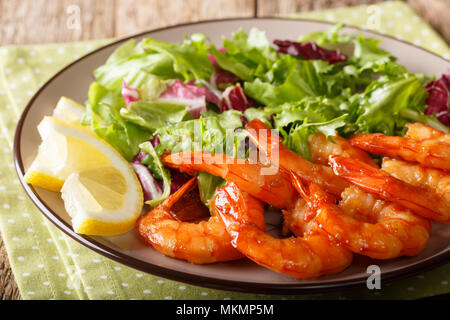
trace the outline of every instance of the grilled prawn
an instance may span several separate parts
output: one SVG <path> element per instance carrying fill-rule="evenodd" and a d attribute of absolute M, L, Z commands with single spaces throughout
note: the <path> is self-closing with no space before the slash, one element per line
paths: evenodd
<path fill-rule="evenodd" d="M 203 264 L 241 259 L 244 256 L 230 244 L 231 238 L 226 231 L 223 222 L 216 216 L 210 217 L 208 221 L 202 221 L 197 223 L 177 221 L 170 212 L 171 207 L 187 192 L 196 186 L 197 182 L 197 178 L 195 176 L 163 202 L 152 210 L 140 218 L 137 223 L 137 229 L 140 235 L 144 237 L 156 250 L 167 256 L 175 258 L 189 261 L 196 264 Z M 264 215 L 264 209 L 262 203 L 247 194 L 243 193 L 242 197 L 248 209 L 245 213 L 248 220 L 255 224 L 256 228 L 264 230 L 265 226 Z"/>

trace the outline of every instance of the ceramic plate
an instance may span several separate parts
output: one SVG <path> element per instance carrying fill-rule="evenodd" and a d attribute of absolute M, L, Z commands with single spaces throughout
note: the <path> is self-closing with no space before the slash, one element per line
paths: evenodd
<path fill-rule="evenodd" d="M 109 55 L 127 39 L 123 39 L 99 49 L 83 57 L 61 70 L 42 87 L 31 100 L 22 115 L 16 131 L 14 146 L 15 164 L 19 178 L 28 195 L 45 216 L 64 232 L 85 246 L 105 256 L 128 266 L 162 277 L 206 287 L 248 292 L 295 294 L 334 290 L 365 285 L 368 275 L 366 271 L 369 265 L 376 264 L 381 268 L 383 283 L 395 279 L 412 275 L 446 262 L 450 261 L 450 226 L 435 224 L 429 243 L 424 251 L 414 257 L 406 257 L 385 261 L 375 261 L 358 255 L 352 265 L 341 273 L 309 280 L 299 280 L 286 275 L 273 272 L 248 260 L 199 266 L 164 256 L 145 243 L 135 231 L 116 237 L 93 237 L 79 235 L 73 232 L 69 218 L 59 194 L 30 186 L 23 181 L 24 173 L 34 158 L 41 140 L 36 127 L 44 115 L 50 115 L 59 98 L 64 95 L 80 102 L 86 101 L 89 84 L 94 80 L 92 73 L 95 68 L 103 64 Z M 270 40 L 277 38 L 286 39 L 297 39 L 299 35 L 328 29 L 331 24 L 315 21 L 266 18 L 262 19 L 235 19 L 205 22 L 181 25 L 151 31 L 132 36 L 138 40 L 146 37 L 150 37 L 170 42 L 181 42 L 184 36 L 199 32 L 207 34 L 213 43 L 220 45 L 223 34 L 227 36 L 241 27 L 247 31 L 254 26 L 265 31 Z M 349 27 L 342 32 L 361 32 L 365 35 L 383 39 L 381 47 L 389 51 L 412 72 L 423 72 L 428 75 L 439 75 L 450 66 L 448 61 L 425 50 L 389 37 Z"/>

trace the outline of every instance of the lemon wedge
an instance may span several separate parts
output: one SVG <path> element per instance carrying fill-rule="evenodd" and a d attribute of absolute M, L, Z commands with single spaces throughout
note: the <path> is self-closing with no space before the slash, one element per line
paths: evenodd
<path fill-rule="evenodd" d="M 72 219 L 72 226 L 75 232 L 88 235 L 93 235 L 110 236 L 124 233 L 134 228 L 136 221 L 140 214 L 143 204 L 142 192 L 138 180 L 129 182 L 125 176 L 115 167 L 107 166 L 97 168 L 87 169 L 70 175 L 63 186 L 61 195 L 64 201 L 65 207 Z"/>
<path fill-rule="evenodd" d="M 143 207 L 143 194 L 142 189 L 131 165 L 112 147 L 89 130 L 81 126 L 51 117 L 45 117 L 37 127 L 42 140 L 37 156 L 25 174 L 25 182 L 53 191 L 61 191 L 66 210 L 72 218 L 73 227 L 75 232 L 90 235 L 114 235 L 123 233 L 132 229 Z"/>
<path fill-rule="evenodd" d="M 60 191 L 65 180 L 71 173 L 94 167 L 99 167 L 109 165 L 111 160 L 110 156 L 113 155 L 125 162 L 118 152 L 97 137 L 87 129 L 80 126 L 51 117 L 45 117 L 38 126 L 38 131 L 42 139 L 42 143 L 39 147 L 37 156 L 25 174 L 25 181 L 33 185 L 38 186 L 51 191 Z"/>
<path fill-rule="evenodd" d="M 65 173 L 61 172 L 64 160 L 63 158 L 67 158 L 67 151 L 76 152 L 81 146 L 76 139 L 68 139 L 73 141 L 68 141 L 63 137 L 57 134 L 50 133 L 47 139 L 43 139 L 43 143 L 40 145 L 37 157 L 25 175 L 25 181 L 33 185 L 38 186 L 51 191 L 60 191 L 66 177 L 74 169 L 73 166 L 65 165 L 67 169 Z M 53 112 L 53 118 L 79 125 L 85 110 L 84 106 L 68 98 L 63 96 L 59 100 Z M 44 128 L 47 125 L 39 125 L 38 128 L 40 134 L 51 131 Z M 70 150 L 66 149 L 69 144 Z M 74 161 L 81 160 L 73 158 Z"/>
<path fill-rule="evenodd" d="M 59 100 L 53 112 L 52 116 L 55 118 L 66 121 L 72 123 L 80 124 L 80 122 L 86 110 L 84 106 L 68 98 L 63 96 Z"/>

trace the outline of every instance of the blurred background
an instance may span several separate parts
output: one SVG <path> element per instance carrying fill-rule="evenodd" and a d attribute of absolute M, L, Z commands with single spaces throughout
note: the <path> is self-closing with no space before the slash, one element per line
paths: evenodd
<path fill-rule="evenodd" d="M 377 3 L 381 0 L 94 0 L 0 0 L 0 45 L 61 42 L 120 37 L 142 31 L 176 24 L 203 20 L 236 17 L 259 17 L 291 14 L 306 11 L 321 10 L 340 7 Z M 425 20 L 438 31 L 445 40 L 450 44 L 450 20 L 447 16 L 450 12 L 450 0 L 404 0 Z"/>
<path fill-rule="evenodd" d="M 191 0 L 0 0 L 0 46 L 17 44 L 21 45 L 76 41 L 122 37 L 146 30 L 195 21 L 236 17 L 250 17 L 285 16 L 301 12 L 321 10 L 350 6 L 378 4 L 381 0 Z M 450 0 L 402 0 L 408 3 L 419 16 L 426 21 L 450 44 L 450 20 L 447 16 L 450 12 Z M 20 299 L 21 297 L 9 265 L 6 251 L 0 236 L 0 299 Z"/>

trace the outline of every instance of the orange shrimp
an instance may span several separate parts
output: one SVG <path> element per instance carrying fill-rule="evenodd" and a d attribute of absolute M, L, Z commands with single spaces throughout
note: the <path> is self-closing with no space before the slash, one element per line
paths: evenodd
<path fill-rule="evenodd" d="M 450 206 L 450 174 L 442 170 L 432 168 L 428 168 L 420 165 L 396 159 L 384 158 L 382 162 L 382 170 L 395 177 L 396 178 L 415 186 L 426 188 L 438 194 Z"/>
<path fill-rule="evenodd" d="M 375 199 L 372 195 L 366 193 L 354 186 L 345 189 L 342 195 L 342 199 L 338 206 L 317 184 L 309 183 L 306 187 L 296 174 L 292 173 L 294 183 L 303 198 L 316 213 L 315 219 L 321 228 L 338 241 L 346 248 L 356 253 L 365 255 L 377 259 L 389 259 L 404 255 L 416 255 L 425 247 L 428 241 L 430 232 L 430 225 L 427 220 L 416 216 L 407 209 L 399 205 Z"/>
<path fill-rule="evenodd" d="M 254 197 L 278 208 L 288 208 L 293 206 L 297 197 L 297 193 L 291 184 L 289 176 L 285 171 L 278 170 L 273 174 L 261 174 L 263 169 L 269 167 L 260 163 L 251 163 L 247 160 L 240 159 L 236 159 L 224 154 L 220 154 L 213 156 L 207 152 L 192 151 L 166 155 L 162 157 L 162 162 L 169 167 L 191 174 L 197 171 L 204 171 L 229 181 L 235 182 L 241 189 Z M 218 161 L 208 161 L 213 158 L 218 159 Z"/>
<path fill-rule="evenodd" d="M 350 138 L 349 140 L 352 145 L 375 154 L 379 154 L 394 158 L 399 158 L 407 161 L 418 162 L 425 166 L 445 170 L 450 170 L 450 143 L 448 143 L 448 134 L 440 133 L 435 129 L 430 129 L 424 134 L 424 130 L 420 133 L 418 127 L 411 126 L 409 136 L 418 137 L 429 137 L 421 140 L 416 140 L 409 137 L 388 136 L 379 133 L 369 134 L 357 134 Z"/>
<path fill-rule="evenodd" d="M 349 141 L 339 136 L 330 136 L 328 139 L 321 131 L 316 133 L 312 134 L 308 137 L 308 143 L 312 158 L 312 162 L 317 163 L 328 166 L 328 158 L 330 154 L 337 154 L 346 157 L 360 160 L 374 167 L 378 167 L 370 155 L 364 151 L 358 148 L 353 147 L 349 142 Z"/>
<path fill-rule="evenodd" d="M 311 162 L 299 155 L 291 151 L 282 144 L 279 136 L 270 134 L 272 133 L 263 122 L 257 119 L 253 119 L 247 126 L 247 131 L 249 136 L 252 141 L 265 156 L 273 161 L 273 165 L 278 166 L 287 171 L 293 170 L 305 180 L 318 184 L 328 192 L 338 196 L 350 184 L 333 174 L 332 170 L 328 167 L 320 164 L 316 164 Z M 278 156 L 274 153 L 278 152 Z"/>
<path fill-rule="evenodd" d="M 331 242 L 325 234 L 319 232 L 306 234 L 302 237 L 292 237 L 284 239 L 273 238 L 254 225 L 247 217 L 248 206 L 244 200 L 243 194 L 234 183 L 231 182 L 218 189 L 215 199 L 215 208 L 225 224 L 228 232 L 232 239 L 232 245 L 246 256 L 258 264 L 280 273 L 285 273 L 297 278 L 307 279 L 321 275 L 340 272 L 352 262 L 352 254 L 347 250 Z"/>
<path fill-rule="evenodd" d="M 428 140 L 433 139 L 437 139 L 445 143 L 450 143 L 450 134 L 447 134 L 441 131 L 425 125 L 421 123 L 417 122 L 418 123 L 409 123 L 405 125 L 408 129 L 405 135 L 405 137 L 420 141 Z"/>
<path fill-rule="evenodd" d="M 216 216 L 212 216 L 208 221 L 202 221 L 198 223 L 184 222 L 179 221 L 172 216 L 170 209 L 183 195 L 197 185 L 197 179 L 195 176 L 163 202 L 148 213 L 138 219 L 137 224 L 137 229 L 140 235 L 144 237 L 156 250 L 167 256 L 175 258 L 189 261 L 196 264 L 204 264 L 234 260 L 242 258 L 242 254 L 231 245 L 231 238 L 226 231 L 225 226 L 221 220 Z M 264 210 L 262 203 L 247 194 L 243 193 L 243 200 L 249 210 L 245 212 L 246 218 L 254 223 L 257 228 L 264 230 L 265 227 Z"/>
<path fill-rule="evenodd" d="M 450 204 L 444 201 L 442 196 L 435 193 L 426 188 L 412 185 L 389 175 L 389 174 L 380 169 L 375 168 L 355 159 L 346 158 L 336 155 L 330 155 L 329 160 L 335 174 L 365 190 L 378 196 L 385 200 L 397 203 L 424 217 L 443 223 L 450 223 Z"/>
<path fill-rule="evenodd" d="M 299 198 L 296 203 L 294 208 L 287 210 L 283 210 L 283 214 L 284 218 L 283 223 L 283 229 L 289 229 L 296 237 L 302 237 L 307 242 L 311 244 L 315 241 L 315 245 L 311 245 L 321 258 L 322 262 L 323 274 L 332 274 L 343 270 L 344 266 L 351 263 L 354 255 L 348 250 L 343 247 L 332 237 L 319 227 L 319 223 L 315 220 L 315 214 L 302 198 Z M 318 250 L 323 249 L 323 251 Z"/>

